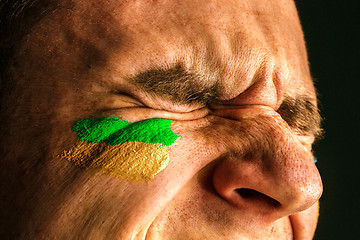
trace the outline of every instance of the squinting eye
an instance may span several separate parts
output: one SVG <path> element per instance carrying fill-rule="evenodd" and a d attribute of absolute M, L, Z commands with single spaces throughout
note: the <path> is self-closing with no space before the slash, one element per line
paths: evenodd
<path fill-rule="evenodd" d="M 297 135 L 297 137 L 302 144 L 304 146 L 310 151 L 312 151 L 312 146 L 315 140 L 315 137 L 311 135 Z"/>
<path fill-rule="evenodd" d="M 142 103 L 133 97 L 125 93 L 120 93 L 116 92 L 112 94 L 109 94 L 106 96 L 101 100 L 98 102 L 102 105 L 101 109 L 112 109 L 128 107 L 135 107 L 144 106 Z"/>
<path fill-rule="evenodd" d="M 162 110 L 158 110 L 150 108 L 144 107 L 130 107 L 126 108 L 123 108 L 107 110 L 102 113 L 103 116 L 108 116 L 122 118 L 128 121 L 133 122 L 142 121 L 147 119 L 158 118 L 173 120 L 184 120 L 182 121 L 190 120 L 194 120 L 202 118 L 209 114 L 209 110 L 206 108 L 199 109 L 191 112 L 183 113 L 176 113 L 168 111 Z"/>

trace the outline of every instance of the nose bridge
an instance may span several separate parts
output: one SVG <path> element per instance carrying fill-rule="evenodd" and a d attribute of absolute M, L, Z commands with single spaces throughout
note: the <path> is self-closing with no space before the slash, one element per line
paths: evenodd
<path fill-rule="evenodd" d="M 270 219 L 275 219 L 298 212 L 307 208 L 314 204 L 320 196 L 322 191 L 321 179 L 316 167 L 313 162 L 311 152 L 300 142 L 298 138 L 277 113 L 272 110 L 259 108 L 261 109 L 221 110 L 222 115 L 229 117 L 238 121 L 233 128 L 231 153 L 219 166 L 214 175 L 214 184 L 216 189 L 223 192 L 224 196 L 237 206 L 242 207 L 246 205 L 248 210 L 259 211 L 268 215 Z M 227 174 L 226 180 L 222 180 L 220 176 L 215 174 Z M 258 201 L 260 198 L 267 201 Z"/>

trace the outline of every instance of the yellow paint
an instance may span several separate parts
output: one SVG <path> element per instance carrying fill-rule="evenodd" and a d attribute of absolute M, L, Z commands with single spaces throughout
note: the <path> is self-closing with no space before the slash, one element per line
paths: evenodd
<path fill-rule="evenodd" d="M 93 143 L 83 141 L 79 141 L 75 146 L 59 155 L 58 157 L 67 159 L 69 161 L 73 162 L 77 165 L 88 168 L 99 170 L 105 174 L 133 182 L 148 182 L 166 167 L 169 161 L 169 148 L 160 144 L 137 142 L 128 142 L 117 145 L 109 145 L 103 142 Z"/>

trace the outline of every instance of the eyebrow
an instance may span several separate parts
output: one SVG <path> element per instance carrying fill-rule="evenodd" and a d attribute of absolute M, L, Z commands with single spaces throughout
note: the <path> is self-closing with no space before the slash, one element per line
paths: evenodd
<path fill-rule="evenodd" d="M 177 63 L 174 67 L 168 69 L 154 68 L 128 78 L 128 81 L 136 87 L 146 93 L 164 100 L 169 100 L 175 104 L 194 105 L 206 105 L 219 100 L 219 94 L 220 90 L 218 81 L 207 81 L 206 77 L 198 73 L 186 69 L 181 63 Z M 304 94 L 294 98 L 286 95 L 282 103 L 277 111 L 288 124 L 293 129 L 303 135 L 312 135 L 320 139 L 324 131 L 321 128 L 321 116 L 318 108 L 313 102 L 311 97 Z"/>
<path fill-rule="evenodd" d="M 277 111 L 281 116 L 288 124 L 292 128 L 296 131 L 303 135 L 313 135 L 317 139 L 321 138 L 323 134 L 323 130 L 321 128 L 321 123 L 322 119 L 318 107 L 312 102 L 310 97 L 304 94 L 299 96 L 295 98 L 289 96 L 285 96 L 282 103 Z"/>
<path fill-rule="evenodd" d="M 218 99 L 218 95 L 219 89 L 217 81 L 209 81 L 207 77 L 189 70 L 185 68 L 182 64 L 178 63 L 174 67 L 167 69 L 151 69 L 132 77 L 128 78 L 129 82 L 141 90 L 153 96 L 161 98 L 165 100 L 169 100 L 177 104 L 190 105 L 205 105 Z"/>

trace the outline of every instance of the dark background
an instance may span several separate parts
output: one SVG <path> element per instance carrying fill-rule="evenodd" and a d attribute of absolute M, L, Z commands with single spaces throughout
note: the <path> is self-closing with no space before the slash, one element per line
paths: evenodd
<path fill-rule="evenodd" d="M 360 145 L 359 139 L 360 133 L 360 53 L 360 1 L 310 0 L 305 1 L 297 0 L 296 3 L 304 30 L 308 51 L 311 70 L 314 77 L 318 80 L 316 84 L 318 89 L 322 112 L 324 118 L 323 127 L 325 131 L 325 138 L 317 143 L 314 147 L 318 160 L 317 164 L 323 179 L 324 192 L 320 202 L 320 215 L 318 228 L 314 240 L 355 240 L 360 239 Z"/>

